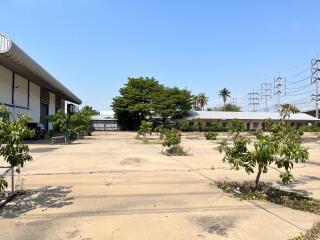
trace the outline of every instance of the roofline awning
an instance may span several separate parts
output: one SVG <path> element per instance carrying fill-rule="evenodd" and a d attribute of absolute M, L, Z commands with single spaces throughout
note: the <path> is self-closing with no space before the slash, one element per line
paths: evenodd
<path fill-rule="evenodd" d="M 15 44 L 12 40 L 2 33 L 0 33 L 0 64 L 12 71 L 33 82 L 47 89 L 60 96 L 64 99 L 73 103 L 78 104 L 82 103 L 81 99 L 74 94 L 62 84 L 37 63 L 20 48 Z"/>

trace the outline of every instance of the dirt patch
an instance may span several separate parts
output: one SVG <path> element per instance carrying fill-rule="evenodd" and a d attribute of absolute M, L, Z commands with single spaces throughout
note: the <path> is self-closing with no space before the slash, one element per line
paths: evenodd
<path fill-rule="evenodd" d="M 233 217 L 221 217 L 207 216 L 203 216 L 198 218 L 197 217 L 196 223 L 202 227 L 203 229 L 203 231 L 205 231 L 211 234 L 214 234 L 227 237 L 229 229 L 235 227 L 235 218 Z"/>
<path fill-rule="evenodd" d="M 138 165 L 143 162 L 144 162 L 144 160 L 140 158 L 127 158 L 123 159 L 121 162 L 120 160 L 120 165 Z"/>

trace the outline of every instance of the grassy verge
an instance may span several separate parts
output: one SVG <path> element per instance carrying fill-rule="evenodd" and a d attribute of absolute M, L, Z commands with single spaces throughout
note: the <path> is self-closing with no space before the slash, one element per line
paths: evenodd
<path fill-rule="evenodd" d="M 302 233 L 299 234 L 301 235 L 288 239 L 291 240 L 315 240 L 320 239 L 320 222 L 318 221 L 313 224 L 312 228 L 309 229 Z"/>
<path fill-rule="evenodd" d="M 292 192 L 281 190 L 265 183 L 261 183 L 257 190 L 251 183 L 247 182 L 240 183 L 236 182 L 231 182 L 225 181 L 223 182 L 215 182 L 216 186 L 221 189 L 225 192 L 233 195 L 233 196 L 242 200 L 261 200 L 270 202 L 288 207 L 293 209 L 310 212 L 317 214 L 320 214 L 320 200 L 314 199 L 310 197 L 303 196 L 299 194 Z"/>

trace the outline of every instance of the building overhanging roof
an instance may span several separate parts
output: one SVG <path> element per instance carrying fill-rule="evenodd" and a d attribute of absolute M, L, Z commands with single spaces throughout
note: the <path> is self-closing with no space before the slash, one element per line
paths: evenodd
<path fill-rule="evenodd" d="M 31 81 L 47 89 L 60 96 L 64 99 L 73 103 L 78 104 L 82 103 L 81 99 L 79 98 L 57 80 L 44 69 L 29 56 L 20 48 L 9 38 L 5 34 L 0 33 L 0 64 L 14 72 Z"/>
<path fill-rule="evenodd" d="M 214 111 L 189 111 L 186 117 L 184 118 L 187 120 L 194 120 L 198 118 L 205 120 L 230 120 L 234 119 L 245 120 L 258 120 L 256 121 L 268 119 L 276 120 L 280 120 L 281 118 L 280 114 L 277 112 L 234 112 Z M 291 114 L 289 120 L 294 121 L 302 121 L 311 122 L 320 121 L 320 119 L 318 119 L 307 114 L 303 113 L 298 113 L 296 114 Z"/>

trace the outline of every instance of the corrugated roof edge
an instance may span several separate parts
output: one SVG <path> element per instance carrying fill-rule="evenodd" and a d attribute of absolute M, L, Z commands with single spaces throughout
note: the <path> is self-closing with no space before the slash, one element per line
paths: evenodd
<path fill-rule="evenodd" d="M 4 34 L 0 32 L 0 64 L 2 63 L 3 65 L 11 70 L 16 72 L 20 75 L 50 90 L 59 95 L 65 99 L 71 102 L 78 104 L 82 103 L 81 99 L 79 98 L 68 89 L 37 63 L 28 55 L 20 48 L 8 37 Z"/>

